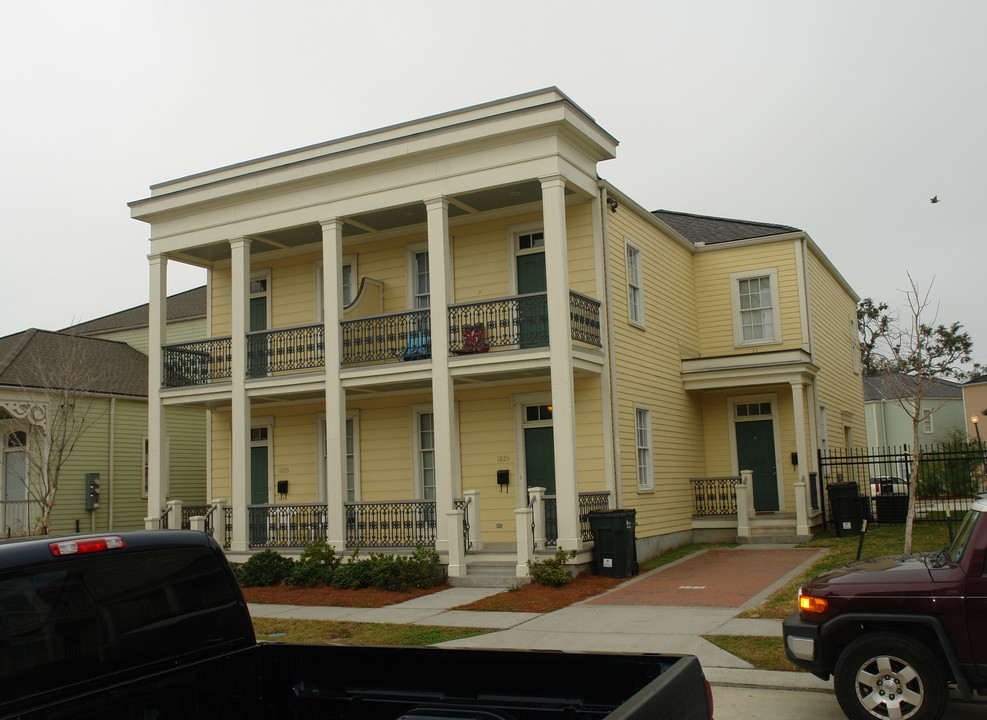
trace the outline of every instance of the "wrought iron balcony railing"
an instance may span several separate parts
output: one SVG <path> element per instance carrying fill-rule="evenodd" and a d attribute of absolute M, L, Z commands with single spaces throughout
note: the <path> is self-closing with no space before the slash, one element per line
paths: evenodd
<path fill-rule="evenodd" d="M 232 341 L 229 336 L 211 339 L 163 346 L 164 387 L 177 387 L 203 384 L 213 381 L 230 379 L 232 364 Z"/>
<path fill-rule="evenodd" d="M 379 502 L 345 502 L 346 534 L 346 546 L 359 548 L 374 547 L 434 547 L 436 538 L 436 504 L 434 500 Z"/>
<path fill-rule="evenodd" d="M 714 477 L 712 478 L 699 478 L 690 480 L 694 488 L 695 508 L 694 517 L 727 516 L 737 514 L 736 486 L 741 481 L 741 477 Z"/>
<path fill-rule="evenodd" d="M 342 364 L 353 364 L 394 360 L 415 360 L 431 358 L 430 314 L 428 309 L 347 320 L 341 323 L 342 337 Z"/>
<path fill-rule="evenodd" d="M 255 377 L 271 373 L 320 368 L 325 366 L 325 344 L 324 325 L 320 323 L 311 325 L 252 332 L 247 335 L 247 377 Z"/>
<path fill-rule="evenodd" d="M 572 339 L 595 347 L 601 347 L 600 302 L 596 300 L 571 290 L 569 295 L 570 305 L 570 323 Z"/>
<path fill-rule="evenodd" d="M 325 504 L 255 505 L 248 506 L 248 544 L 250 548 L 265 547 L 306 547 L 317 540 L 326 538 L 327 518 L 327 509 Z"/>

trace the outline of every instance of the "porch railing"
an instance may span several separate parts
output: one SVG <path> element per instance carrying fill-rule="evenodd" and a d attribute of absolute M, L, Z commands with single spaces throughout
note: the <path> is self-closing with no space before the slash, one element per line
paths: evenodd
<path fill-rule="evenodd" d="M 263 547 L 306 547 L 317 540 L 326 538 L 327 516 L 325 504 L 311 503 L 313 504 L 255 505 L 248 506 L 248 546 L 252 548 Z"/>
<path fill-rule="evenodd" d="M 205 517 L 205 532 L 211 536 L 215 536 L 215 531 L 213 517 L 215 506 L 209 505 L 184 505 L 183 503 L 181 513 L 181 529 L 191 529 L 191 517 L 201 516 Z"/>
<path fill-rule="evenodd" d="M 737 511 L 736 486 L 741 481 L 741 477 L 690 478 L 693 487 L 695 504 L 693 517 L 703 517 L 736 515 Z"/>
<path fill-rule="evenodd" d="M 463 510 L 463 540 L 464 552 L 469 552 L 472 547 L 472 543 L 470 539 L 469 508 L 472 498 L 454 499 L 454 509 L 459 510 Z"/>
<path fill-rule="evenodd" d="M 375 502 L 345 502 L 346 533 L 346 547 L 351 548 L 382 547 L 434 547 L 436 538 L 436 507 L 434 500 Z"/>
<path fill-rule="evenodd" d="M 231 377 L 232 359 L 232 340 L 229 336 L 199 341 L 163 346 L 164 387 L 175 387 L 196 385 L 218 380 L 227 380 Z"/>
<path fill-rule="evenodd" d="M 529 345 L 545 345 L 548 341 L 547 293 L 541 292 L 449 306 L 450 351 L 455 354 L 485 352 L 491 348 L 502 348 Z"/>
<path fill-rule="evenodd" d="M 579 516 L 581 536 L 584 541 L 591 541 L 594 539 L 589 520 L 589 513 L 595 510 L 604 510 L 609 509 L 609 500 L 610 494 L 607 490 L 600 492 L 588 492 L 579 494 Z"/>
<path fill-rule="evenodd" d="M 341 322 L 342 338 L 342 364 L 352 364 L 391 360 L 415 360 L 429 358 L 431 354 L 429 310 L 425 309 L 349 320 Z"/>
<path fill-rule="evenodd" d="M 600 311 L 601 303 L 594 299 L 571 290 L 569 295 L 571 334 L 572 339 L 596 347 L 601 347 Z"/>
<path fill-rule="evenodd" d="M 324 324 L 317 324 L 252 332 L 247 335 L 247 376 L 256 376 L 264 374 L 320 368 L 325 366 L 325 341 Z"/>

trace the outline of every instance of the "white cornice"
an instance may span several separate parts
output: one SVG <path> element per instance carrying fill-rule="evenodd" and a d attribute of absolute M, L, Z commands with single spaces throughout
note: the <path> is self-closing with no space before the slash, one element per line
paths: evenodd
<path fill-rule="evenodd" d="M 804 349 L 778 352 L 711 358 L 687 359 L 682 361 L 682 377 L 685 390 L 702 390 L 723 389 L 753 385 L 791 384 L 809 382 L 818 372 L 819 368 L 811 362 L 808 354 Z"/>

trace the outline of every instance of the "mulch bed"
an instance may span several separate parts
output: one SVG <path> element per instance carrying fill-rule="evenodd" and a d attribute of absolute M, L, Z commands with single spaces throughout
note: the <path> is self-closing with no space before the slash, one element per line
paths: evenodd
<path fill-rule="evenodd" d="M 501 611 L 542 613 L 549 612 L 568 606 L 607 591 L 621 584 L 624 580 L 599 576 L 586 572 L 578 574 L 569 584 L 558 588 L 531 583 L 514 590 L 499 593 L 469 604 L 457 607 L 458 610 Z"/>

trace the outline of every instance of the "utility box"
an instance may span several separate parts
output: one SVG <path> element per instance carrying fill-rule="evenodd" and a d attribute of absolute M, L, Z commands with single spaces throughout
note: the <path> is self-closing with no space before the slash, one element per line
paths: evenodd
<path fill-rule="evenodd" d="M 85 494 L 85 509 L 91 511 L 99 508 L 100 504 L 100 477 L 99 473 L 86 473 L 84 478 Z"/>
<path fill-rule="evenodd" d="M 604 577 L 625 578 L 637 574 L 638 570 L 635 539 L 636 533 L 636 509 L 624 510 L 596 510 L 589 513 L 589 521 L 594 540 L 594 557 L 595 573 Z"/>

